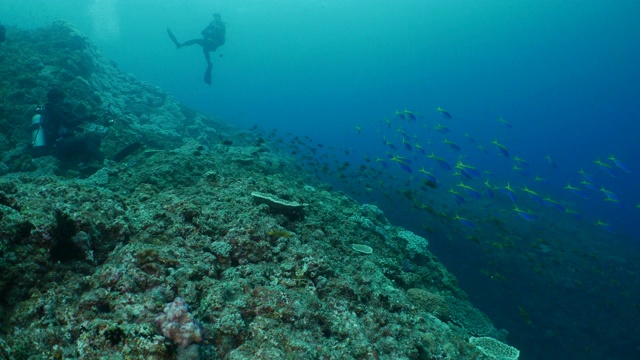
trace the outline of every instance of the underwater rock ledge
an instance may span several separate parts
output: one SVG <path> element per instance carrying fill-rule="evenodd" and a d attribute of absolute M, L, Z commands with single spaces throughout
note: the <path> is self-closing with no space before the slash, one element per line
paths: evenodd
<path fill-rule="evenodd" d="M 391 225 L 375 205 L 360 205 L 298 170 L 286 157 L 257 142 L 257 135 L 240 131 L 222 122 L 185 108 L 160 90 L 121 72 L 69 24 L 58 22 L 48 27 L 29 31 L 13 29 L 0 63 L 2 105 L 0 146 L 3 152 L 0 186 L 0 316 L 4 320 L 0 334 L 0 359 L 103 358 L 168 359 L 172 358 L 235 359 L 253 358 L 272 359 L 303 358 L 342 359 L 491 359 L 501 355 L 471 344 L 469 338 L 490 337 L 505 342 L 506 331 L 496 329 L 488 318 L 470 304 L 454 278 L 420 241 L 413 244 L 402 228 Z M 72 101 L 92 111 L 108 106 L 116 121 L 110 126 L 96 123 L 108 159 L 129 143 L 140 141 L 146 146 L 120 162 L 106 160 L 104 166 L 89 173 L 63 167 L 54 161 L 32 161 L 27 144 L 30 114 L 52 85 L 63 86 Z M 270 194 L 283 202 L 305 204 L 304 216 L 292 217 L 255 202 L 252 193 Z M 369 254 L 353 250 L 352 243 L 369 246 L 374 251 Z"/>

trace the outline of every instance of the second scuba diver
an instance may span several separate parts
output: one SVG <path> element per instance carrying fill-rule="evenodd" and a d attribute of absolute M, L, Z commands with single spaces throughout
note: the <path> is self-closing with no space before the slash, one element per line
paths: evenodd
<path fill-rule="evenodd" d="M 33 156 L 37 157 L 52 154 L 64 162 L 71 163 L 78 161 L 87 164 L 92 160 L 96 160 L 101 163 L 104 159 L 104 155 L 100 150 L 101 139 L 96 133 L 85 133 L 75 136 L 75 128 L 85 121 L 96 119 L 96 115 L 79 116 L 71 110 L 71 105 L 65 101 L 65 94 L 60 88 L 52 88 L 47 94 L 47 101 L 42 112 L 34 116 L 32 121 L 33 141 Z"/>

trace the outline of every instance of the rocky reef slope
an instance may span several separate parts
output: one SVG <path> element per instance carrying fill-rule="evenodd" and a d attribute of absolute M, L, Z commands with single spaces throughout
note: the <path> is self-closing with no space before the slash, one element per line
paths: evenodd
<path fill-rule="evenodd" d="M 11 30 L 0 52 L 0 150 L 0 319 L 0 359 L 124 358 L 129 359 L 292 359 L 516 359 L 518 351 L 503 344 L 506 332 L 496 330 L 487 317 L 471 306 L 451 275 L 428 250 L 426 240 L 389 223 L 382 212 L 373 205 L 360 205 L 310 178 L 253 134 L 240 132 L 219 121 L 183 107 L 165 93 L 121 72 L 69 24 L 58 23 L 32 31 Z M 99 132 L 108 159 L 128 143 L 139 142 L 145 146 L 120 162 L 108 160 L 100 167 L 81 169 L 64 166 L 51 157 L 31 159 L 28 126 L 36 106 L 43 103 L 50 86 L 61 86 L 80 112 L 110 111 L 104 120 L 84 125 L 86 131 Z"/>

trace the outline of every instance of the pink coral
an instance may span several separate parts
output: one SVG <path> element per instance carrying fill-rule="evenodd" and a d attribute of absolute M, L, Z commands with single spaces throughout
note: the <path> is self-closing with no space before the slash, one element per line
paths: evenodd
<path fill-rule="evenodd" d="M 172 340 L 175 344 L 179 344 L 184 349 L 193 342 L 200 342 L 202 338 L 199 326 L 194 320 L 192 316 L 188 311 L 188 307 L 185 301 L 180 297 L 176 297 L 173 302 L 165 304 L 164 312 L 156 317 L 156 323 L 160 328 L 164 336 Z"/>

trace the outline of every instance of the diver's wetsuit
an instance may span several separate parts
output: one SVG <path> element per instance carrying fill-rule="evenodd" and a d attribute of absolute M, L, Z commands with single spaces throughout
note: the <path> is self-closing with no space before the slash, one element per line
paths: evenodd
<path fill-rule="evenodd" d="M 211 85 L 212 81 L 211 76 L 212 65 L 210 55 L 210 53 L 216 51 L 218 47 L 225 43 L 226 25 L 221 20 L 219 14 L 213 14 L 214 18 L 204 30 L 200 31 L 204 38 L 200 39 L 195 39 L 189 40 L 183 43 L 180 43 L 171 31 L 167 28 L 167 33 L 178 49 L 184 46 L 199 45 L 202 47 L 205 58 L 207 62 L 207 68 L 205 72 L 204 79 L 205 83 Z"/>
<path fill-rule="evenodd" d="M 104 161 L 104 155 L 99 149 L 101 142 L 100 136 L 90 133 L 74 136 L 74 128 L 87 120 L 95 119 L 96 115 L 79 116 L 72 111 L 69 104 L 59 99 L 45 103 L 45 117 L 44 130 L 45 132 L 46 144 L 51 144 L 55 147 L 54 155 L 63 161 L 68 162 L 79 161 L 86 164 L 94 159 L 100 162 Z"/>
<path fill-rule="evenodd" d="M 214 52 L 221 44 L 217 44 L 214 40 L 210 39 L 193 39 L 180 44 L 180 47 L 184 46 L 188 46 L 196 44 L 202 46 L 204 55 L 208 65 L 212 64 L 211 63 L 210 56 L 210 52 Z"/>

